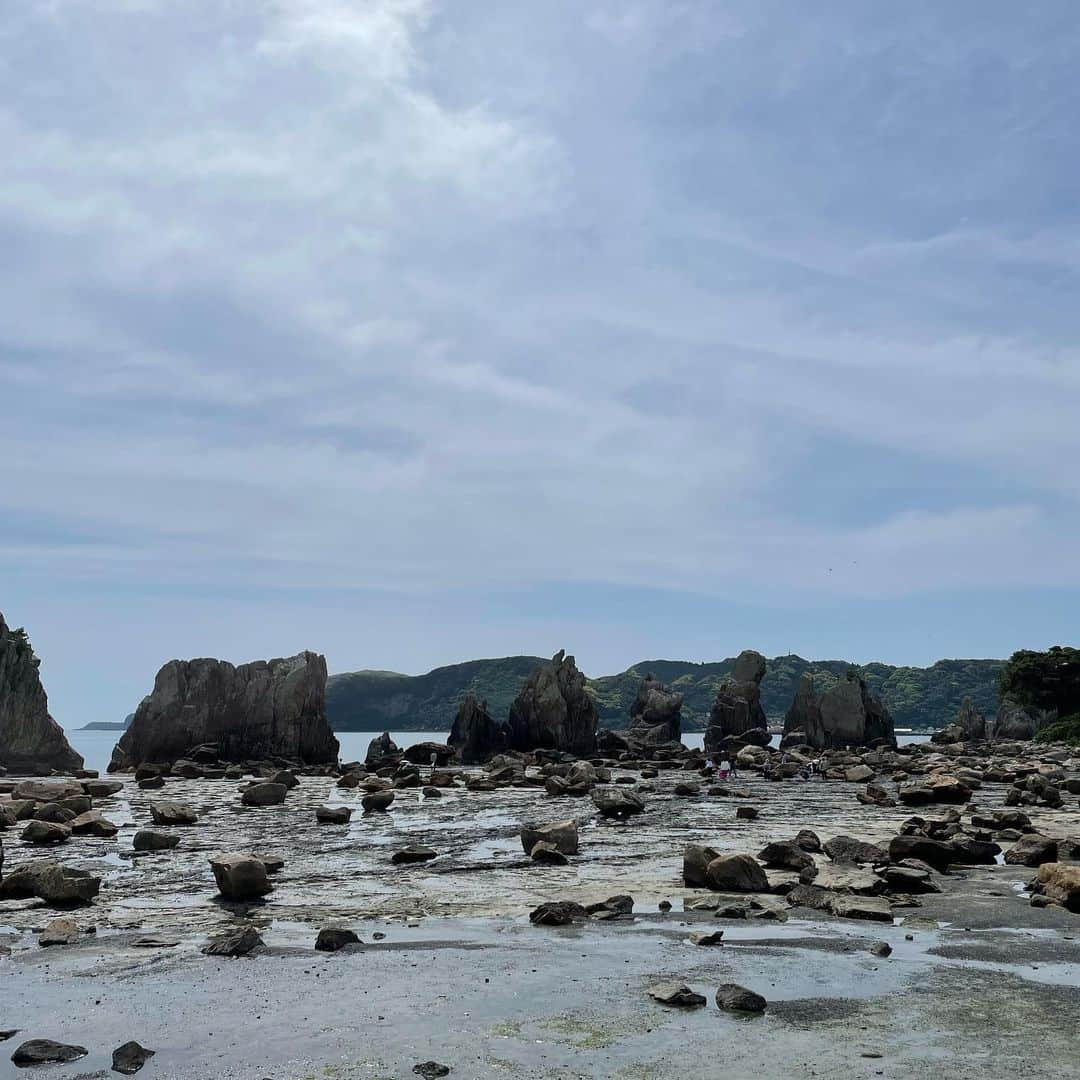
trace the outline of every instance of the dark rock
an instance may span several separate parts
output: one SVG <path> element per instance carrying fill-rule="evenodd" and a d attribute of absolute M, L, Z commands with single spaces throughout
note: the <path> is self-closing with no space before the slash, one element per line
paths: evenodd
<path fill-rule="evenodd" d="M 757 858 L 765 867 L 798 871 L 815 865 L 813 857 L 792 841 L 781 841 L 768 844 L 758 853 Z"/>
<path fill-rule="evenodd" d="M 122 735 L 114 751 L 110 771 L 133 768 L 145 762 L 175 762 L 197 747 L 213 743 L 220 760 L 232 763 L 277 757 L 310 765 L 336 762 L 339 746 L 326 719 L 325 702 L 327 672 L 324 657 L 306 651 L 294 657 L 249 663 L 238 667 L 219 659 L 172 660 L 158 672 L 153 691 L 140 705 L 130 726 Z"/>
<path fill-rule="evenodd" d="M 435 757 L 435 766 L 445 766 L 455 758 L 455 749 L 450 745 L 428 741 L 411 744 L 403 752 L 404 760 L 418 766 L 428 766 Z"/>
<path fill-rule="evenodd" d="M 1057 719 L 1056 712 L 1037 709 L 1027 710 L 1017 701 L 1007 696 L 1000 701 L 997 716 L 986 723 L 986 738 L 992 740 L 1010 740 L 1023 741 L 1030 740 L 1043 727 Z"/>
<path fill-rule="evenodd" d="M 52 860 L 43 860 L 15 868 L 0 882 L 0 899 L 15 899 L 35 896 L 50 904 L 61 906 L 90 903 L 98 894 L 101 886 L 101 878 L 86 871 L 64 866 Z"/>
<path fill-rule="evenodd" d="M 604 817 L 623 818 L 642 813 L 646 807 L 644 801 L 640 796 L 624 787 L 616 785 L 596 786 L 590 793 L 593 803 Z"/>
<path fill-rule="evenodd" d="M 452 727 L 448 742 L 454 748 L 463 764 L 483 763 L 506 748 L 507 736 L 505 724 L 496 721 L 489 711 L 486 701 L 479 701 L 473 694 L 468 694 L 460 705 Z"/>
<path fill-rule="evenodd" d="M 12 1055 L 11 1060 L 18 1067 L 64 1063 L 74 1061 L 86 1056 L 88 1052 L 85 1047 L 60 1043 L 45 1039 L 32 1039 L 21 1044 Z"/>
<path fill-rule="evenodd" d="M 413 1072 L 423 1078 L 423 1080 L 437 1080 L 448 1075 L 451 1071 L 449 1067 L 440 1063 L 433 1061 L 427 1061 L 413 1066 Z"/>
<path fill-rule="evenodd" d="M 69 744 L 60 725 L 49 714 L 47 696 L 40 679 L 39 660 L 22 629 L 10 629 L 0 614 L 0 765 L 15 773 L 48 772 L 52 770 L 69 772 L 83 768 L 84 760 Z"/>
<path fill-rule="evenodd" d="M 767 732 L 768 721 L 761 703 L 760 684 L 765 675 L 766 665 L 764 657 L 752 650 L 746 650 L 737 658 L 732 674 L 721 682 L 710 715 L 704 738 L 705 753 L 714 754 L 725 748 L 725 740 L 733 737 L 766 745 L 769 738 Z M 758 733 L 764 733 L 765 739 L 762 744 Z"/>
<path fill-rule="evenodd" d="M 156 1052 L 143 1047 L 137 1041 L 130 1041 L 115 1049 L 112 1056 L 112 1070 L 125 1075 L 131 1075 L 137 1073 Z"/>
<path fill-rule="evenodd" d="M 261 898 L 272 890 L 272 886 L 268 879 L 265 864 L 254 856 L 242 853 L 229 853 L 209 859 L 219 892 L 228 899 L 241 901 Z"/>
<path fill-rule="evenodd" d="M 1002 849 L 996 843 L 980 840 L 960 834 L 953 837 L 951 843 L 954 853 L 953 862 L 964 865 L 994 865 Z"/>
<path fill-rule="evenodd" d="M 885 745 L 895 748 L 896 744 L 893 722 L 885 703 L 872 693 L 855 671 L 848 671 L 845 677 L 837 681 L 820 699 L 821 733 L 806 731 L 808 743 L 816 748 Z"/>
<path fill-rule="evenodd" d="M 31 820 L 26 826 L 21 834 L 21 839 L 25 842 L 37 845 L 55 845 L 66 842 L 71 837 L 71 830 L 68 825 L 45 821 Z"/>
<path fill-rule="evenodd" d="M 198 816 L 194 809 L 186 804 L 168 801 L 151 801 L 149 807 L 153 824 L 160 826 L 175 826 L 192 825 L 198 822 Z"/>
<path fill-rule="evenodd" d="M 530 851 L 530 857 L 535 862 L 553 865 L 568 865 L 567 856 L 561 852 L 555 844 L 539 840 Z"/>
<path fill-rule="evenodd" d="M 912 894 L 941 893 L 941 888 L 932 880 L 929 868 L 925 870 L 902 866 L 890 866 L 877 871 L 891 892 L 898 893 Z"/>
<path fill-rule="evenodd" d="M 794 699 L 785 716 L 781 748 L 797 745 L 811 745 L 821 749 L 826 745 L 821 717 L 820 704 L 813 677 L 809 672 L 802 674 Z"/>
<path fill-rule="evenodd" d="M 531 853 L 538 842 L 552 843 L 563 855 L 577 855 L 579 850 L 579 834 L 576 822 L 571 819 L 546 825 L 532 824 L 523 825 L 521 829 L 521 839 L 523 848 L 526 853 Z"/>
<path fill-rule="evenodd" d="M 1037 867 L 1045 863 L 1056 862 L 1058 858 L 1058 845 L 1056 841 L 1041 835 L 1032 833 L 1023 836 L 1006 852 L 1004 860 L 1007 864 Z"/>
<path fill-rule="evenodd" d="M 940 872 L 947 871 L 950 864 L 956 860 L 956 853 L 951 844 L 944 842 L 916 836 L 896 836 L 890 842 L 888 856 L 893 863 L 899 863 L 903 860 L 913 858 L 921 860 Z"/>
<path fill-rule="evenodd" d="M 204 955 L 237 957 L 247 955 L 257 948 L 265 946 L 261 937 L 253 926 L 248 925 L 226 931 L 213 937 L 201 951 Z"/>
<path fill-rule="evenodd" d="M 568 925 L 576 921 L 584 921 L 588 916 L 586 909 L 581 905 L 572 901 L 554 901 L 541 904 L 530 913 L 529 918 L 532 924 L 542 926 L 559 926 Z"/>
<path fill-rule="evenodd" d="M 353 809 L 343 806 L 332 807 L 322 806 L 316 807 L 316 819 L 319 824 L 331 824 L 335 825 L 346 824 L 350 821 Z"/>
<path fill-rule="evenodd" d="M 335 952 L 347 946 L 361 943 L 360 939 L 354 931 L 342 928 L 321 928 L 318 933 L 315 945 L 316 951 Z"/>
<path fill-rule="evenodd" d="M 363 797 L 362 802 L 363 811 L 384 811 L 388 810 L 394 800 L 394 790 L 380 790 L 371 792 Z"/>
<path fill-rule="evenodd" d="M 138 830 L 133 838 L 133 850 L 140 852 L 166 850 L 176 847 L 179 843 L 180 838 L 176 835 L 150 830 Z"/>
<path fill-rule="evenodd" d="M 711 890 L 723 892 L 768 892 L 770 887 L 767 876 L 751 855 L 747 854 L 721 854 L 709 863 L 706 869 L 706 884 Z"/>
<path fill-rule="evenodd" d="M 397 851 L 391 856 L 391 862 L 396 865 L 426 862 L 436 858 L 438 853 L 433 849 L 420 845 L 410 845 L 405 848 Z"/>
<path fill-rule="evenodd" d="M 388 760 L 396 760 L 401 757 L 401 752 L 387 731 L 371 741 L 366 752 L 365 763 L 369 769 L 376 769 Z"/>
<path fill-rule="evenodd" d="M 817 834 L 809 829 L 801 829 L 797 834 L 794 841 L 796 845 L 806 852 L 813 853 L 817 853 L 821 851 L 821 842 Z"/>
<path fill-rule="evenodd" d="M 79 815 L 70 821 L 68 825 L 73 835 L 87 835 L 102 838 L 109 838 L 115 836 L 119 830 L 119 826 L 107 820 L 100 812 L 91 810 Z"/>
<path fill-rule="evenodd" d="M 750 806 L 739 806 L 736 811 L 736 819 L 741 820 L 756 820 L 759 815 L 759 811 L 756 807 Z"/>
<path fill-rule="evenodd" d="M 279 805 L 285 802 L 289 789 L 283 784 L 268 782 L 252 784 L 243 790 L 241 801 L 244 805 L 262 807 Z"/>
<path fill-rule="evenodd" d="M 87 795 L 95 799 L 107 799 L 123 790 L 124 782 L 98 779 L 88 779 L 81 783 Z"/>
<path fill-rule="evenodd" d="M 721 985 L 717 990 L 715 998 L 717 1006 L 722 1010 L 752 1013 L 763 1013 L 767 1007 L 767 1001 L 763 996 L 734 983 Z"/>
<path fill-rule="evenodd" d="M 719 930 L 711 933 L 696 933 L 691 935 L 690 939 L 693 944 L 702 947 L 714 947 L 723 945 L 723 931 Z"/>
<path fill-rule="evenodd" d="M 683 860 L 683 876 L 684 884 L 690 887 L 707 887 L 707 866 L 721 854 L 713 848 L 691 844 L 684 847 Z"/>
<path fill-rule="evenodd" d="M 649 996 L 663 1004 L 682 1007 L 698 1007 L 706 1004 L 706 998 L 692 990 L 688 987 L 674 982 L 662 982 L 649 987 L 648 992 Z"/>
<path fill-rule="evenodd" d="M 891 945 L 888 942 L 880 941 L 871 945 L 869 950 L 875 957 L 886 958 L 890 956 L 893 950 Z"/>
<path fill-rule="evenodd" d="M 557 750 L 587 757 L 596 752 L 596 708 L 586 688 L 584 675 L 577 669 L 574 658 L 560 651 L 550 662 L 535 669 L 512 704 L 507 725 L 507 748 L 523 751 L 546 749 Z"/>
<path fill-rule="evenodd" d="M 888 862 L 889 854 L 879 846 L 844 835 L 840 835 L 831 839 L 824 844 L 824 850 L 826 855 L 835 862 L 847 862 L 859 864 L 874 864 Z"/>

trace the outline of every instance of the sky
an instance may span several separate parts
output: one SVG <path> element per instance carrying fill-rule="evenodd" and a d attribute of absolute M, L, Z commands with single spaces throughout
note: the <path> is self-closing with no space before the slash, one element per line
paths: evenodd
<path fill-rule="evenodd" d="M 73 726 L 130 712 L 168 658 L 213 655 L 239 662 L 311 648 L 326 654 L 332 672 L 377 667 L 414 673 L 472 657 L 570 650 L 589 674 L 613 673 L 643 658 L 720 659 L 752 646 L 766 653 L 918 664 L 1074 641 L 1080 588 L 1080 199 L 1080 25 L 1073 0 L 806 4 L 799 0 L 506 0 L 0 0 L 0 424 L 0 612 L 32 635 L 56 719 Z"/>

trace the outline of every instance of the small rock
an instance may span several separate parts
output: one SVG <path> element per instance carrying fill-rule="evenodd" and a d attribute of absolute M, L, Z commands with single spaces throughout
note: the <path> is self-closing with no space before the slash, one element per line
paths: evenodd
<path fill-rule="evenodd" d="M 131 1075 L 138 1072 L 150 1058 L 154 1056 L 155 1051 L 142 1047 L 137 1041 L 129 1041 L 114 1050 L 112 1057 L 112 1070 L 125 1075 Z"/>
<path fill-rule="evenodd" d="M 153 830 L 138 830 L 133 837 L 133 850 L 140 852 L 172 849 L 178 845 L 180 840 L 179 836 Z"/>
<path fill-rule="evenodd" d="M 756 807 L 750 806 L 739 806 L 736 811 L 736 818 L 740 820 L 756 820 L 759 815 L 759 811 Z"/>
<path fill-rule="evenodd" d="M 540 926 L 562 926 L 586 919 L 588 914 L 584 906 L 572 901 L 555 901 L 541 904 L 529 914 L 529 919 L 532 924 Z"/>
<path fill-rule="evenodd" d="M 723 944 L 723 931 L 719 930 L 711 933 L 696 933 L 691 935 L 690 939 L 695 945 L 704 947 L 719 946 Z"/>
<path fill-rule="evenodd" d="M 419 863 L 429 861 L 437 857 L 437 852 L 433 849 L 420 845 L 411 845 L 394 853 L 391 860 L 394 865 Z"/>
<path fill-rule="evenodd" d="M 360 944 L 360 939 L 356 933 L 351 930 L 342 928 L 322 928 L 318 933 L 315 945 L 316 951 L 335 952 L 349 945 Z"/>
<path fill-rule="evenodd" d="M 363 811 L 387 811 L 395 799 L 394 790 L 381 790 L 372 792 L 363 797 L 362 802 Z"/>
<path fill-rule="evenodd" d="M 166 801 L 151 801 L 149 807 L 153 824 L 160 826 L 192 825 L 198 822 L 198 815 L 190 806 L 181 803 Z"/>
<path fill-rule="evenodd" d="M 890 944 L 882 940 L 871 945 L 869 950 L 872 955 L 883 958 L 890 956 L 893 950 Z"/>
<path fill-rule="evenodd" d="M 332 807 L 323 805 L 316 808 L 316 819 L 319 824 L 333 824 L 335 825 L 346 824 L 351 820 L 352 809 L 346 806 Z"/>
<path fill-rule="evenodd" d="M 241 800 L 244 805 L 251 806 L 272 806 L 284 803 L 289 789 L 285 784 L 269 782 L 253 784 L 244 789 Z"/>
<path fill-rule="evenodd" d="M 438 1078 L 447 1076 L 451 1071 L 449 1067 L 434 1061 L 429 1061 L 414 1065 L 413 1072 L 426 1080 L 436 1080 Z"/>
<path fill-rule="evenodd" d="M 78 927 L 73 919 L 63 917 L 49 920 L 38 939 L 39 946 L 45 947 L 74 944 L 78 939 L 79 933 Z"/>
<path fill-rule="evenodd" d="M 698 1007 L 706 1004 L 706 998 L 702 995 L 695 992 L 687 986 L 672 982 L 662 982 L 649 987 L 648 992 L 649 996 L 663 1004 L 684 1007 Z"/>
<path fill-rule="evenodd" d="M 38 845 L 55 845 L 68 841 L 71 835 L 71 828 L 67 825 L 54 822 L 31 820 L 24 829 L 21 835 L 21 839 L 26 842 Z"/>
<path fill-rule="evenodd" d="M 718 1007 L 723 1010 L 753 1013 L 763 1013 L 767 1007 L 767 1001 L 763 996 L 736 984 L 725 984 L 720 986 L 716 992 L 715 1000 Z"/>
<path fill-rule="evenodd" d="M 567 865 L 569 861 L 566 855 L 553 843 L 542 841 L 538 841 L 533 847 L 530 853 L 531 859 L 535 862 L 552 865 Z"/>
<path fill-rule="evenodd" d="M 213 937 L 201 951 L 204 955 L 237 957 L 246 955 L 256 948 L 264 945 L 263 940 L 254 927 L 249 925 L 229 930 Z"/>

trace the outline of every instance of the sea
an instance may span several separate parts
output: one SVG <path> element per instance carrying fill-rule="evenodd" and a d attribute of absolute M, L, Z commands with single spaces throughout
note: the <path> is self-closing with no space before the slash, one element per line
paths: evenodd
<path fill-rule="evenodd" d="M 84 758 L 86 768 L 97 770 L 104 775 L 113 749 L 122 732 L 117 730 L 104 730 L 68 729 L 66 733 L 71 744 Z M 345 761 L 364 760 L 369 743 L 380 733 L 368 731 L 359 732 L 336 732 L 340 746 L 340 760 Z M 420 742 L 429 741 L 444 743 L 449 735 L 449 731 L 402 731 L 390 733 L 396 744 L 403 749 Z M 682 741 L 688 748 L 702 748 L 704 732 L 692 732 L 683 734 Z M 914 734 L 899 734 L 897 738 L 900 745 L 929 741 L 929 733 Z M 773 745 L 779 745 L 779 735 L 772 738 Z"/>

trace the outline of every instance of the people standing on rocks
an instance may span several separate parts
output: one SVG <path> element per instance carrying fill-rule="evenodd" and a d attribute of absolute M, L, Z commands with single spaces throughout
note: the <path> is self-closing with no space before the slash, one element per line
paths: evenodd
<path fill-rule="evenodd" d="M 772 763 L 771 758 L 766 757 L 763 763 L 762 772 L 763 779 L 767 781 L 772 779 Z"/>

